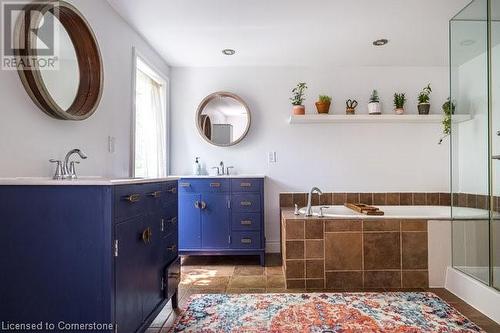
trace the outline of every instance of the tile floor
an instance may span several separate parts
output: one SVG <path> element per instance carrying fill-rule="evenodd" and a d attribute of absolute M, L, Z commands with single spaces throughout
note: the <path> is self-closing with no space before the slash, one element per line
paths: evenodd
<path fill-rule="evenodd" d="M 266 259 L 266 267 L 259 266 L 257 257 L 245 256 L 210 257 L 192 256 L 182 258 L 182 275 L 179 287 L 179 308 L 184 308 L 191 295 L 199 293 L 251 293 L 294 292 L 306 292 L 306 290 L 286 290 L 280 256 L 276 254 L 267 254 Z M 470 319 L 489 333 L 500 333 L 500 326 L 469 305 L 453 294 L 444 289 L 429 289 L 453 306 Z M 146 333 L 167 333 L 171 328 L 182 311 L 178 309 L 173 311 L 169 302 L 152 323 Z M 364 291 L 386 291 L 380 289 L 366 290 Z M 316 292 L 322 290 L 310 290 Z M 348 290 L 352 291 L 362 291 L 360 290 Z"/>

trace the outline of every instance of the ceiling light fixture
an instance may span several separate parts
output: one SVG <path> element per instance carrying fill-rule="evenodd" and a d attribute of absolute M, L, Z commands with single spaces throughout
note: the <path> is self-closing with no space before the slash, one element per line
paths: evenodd
<path fill-rule="evenodd" d="M 380 39 L 373 41 L 373 45 L 376 46 L 382 46 L 386 45 L 389 41 L 388 39 Z"/>
<path fill-rule="evenodd" d="M 235 50 L 231 49 L 223 49 L 222 52 L 225 56 L 226 55 L 230 56 L 235 54 L 236 52 Z"/>

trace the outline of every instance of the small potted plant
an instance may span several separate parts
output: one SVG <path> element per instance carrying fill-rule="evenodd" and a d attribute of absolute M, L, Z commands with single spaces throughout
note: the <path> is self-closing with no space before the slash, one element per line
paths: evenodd
<path fill-rule="evenodd" d="M 430 98 L 430 94 L 432 91 L 430 84 L 429 84 L 419 93 L 418 98 L 418 110 L 419 114 L 424 115 L 429 114 L 430 108 L 430 102 L 429 104 Z"/>
<path fill-rule="evenodd" d="M 456 108 L 455 104 L 450 101 L 449 97 L 447 100 L 442 106 L 443 111 L 444 115 L 442 122 L 443 128 L 443 137 L 440 139 L 439 144 L 441 144 L 446 136 L 450 135 L 451 133 L 451 124 L 452 116 L 454 113 Z"/>
<path fill-rule="evenodd" d="M 329 112 L 330 107 L 332 98 L 330 96 L 324 95 L 319 95 L 318 101 L 315 103 L 317 110 L 318 113 L 321 114 L 328 114 Z"/>
<path fill-rule="evenodd" d="M 404 107 L 406 100 L 405 93 L 395 93 L 394 95 L 394 99 L 395 113 L 399 115 L 403 114 L 405 110 Z"/>
<path fill-rule="evenodd" d="M 297 84 L 297 85 L 292 91 L 292 96 L 290 99 L 292 103 L 293 107 L 293 114 L 296 115 L 304 115 L 305 113 L 305 105 L 304 107 L 303 102 L 305 99 L 304 94 L 305 96 L 305 91 L 307 87 L 306 83 L 302 82 L 301 82 Z"/>
<path fill-rule="evenodd" d="M 372 95 L 371 93 L 370 99 L 368 105 L 368 111 L 370 115 L 377 115 L 381 114 L 381 110 L 380 101 L 377 90 L 373 90 Z"/>

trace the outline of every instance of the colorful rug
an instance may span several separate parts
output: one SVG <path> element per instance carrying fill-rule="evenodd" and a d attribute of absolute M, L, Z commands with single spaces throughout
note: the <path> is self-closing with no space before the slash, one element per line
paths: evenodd
<path fill-rule="evenodd" d="M 193 295 L 172 330 L 174 332 L 253 332 L 358 332 L 362 333 L 381 332 L 430 332 L 434 333 L 443 332 L 451 333 L 462 332 L 484 332 L 476 325 L 434 294 L 427 292 L 391 292 L 387 293 L 318 293 L 296 294 L 223 294 Z"/>

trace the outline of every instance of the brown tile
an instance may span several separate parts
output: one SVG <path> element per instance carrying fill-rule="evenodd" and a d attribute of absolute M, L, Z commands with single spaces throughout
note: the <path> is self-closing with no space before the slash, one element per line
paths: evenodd
<path fill-rule="evenodd" d="M 293 279 L 287 279 L 286 282 L 286 288 L 289 289 L 301 289 L 305 288 L 305 280 L 303 279 L 291 280 Z"/>
<path fill-rule="evenodd" d="M 387 220 L 364 220 L 363 223 L 363 230 L 366 231 L 399 231 L 400 229 L 400 220 L 393 219 L 389 219 Z"/>
<path fill-rule="evenodd" d="M 402 265 L 403 269 L 428 269 L 428 253 L 427 232 L 402 232 Z"/>
<path fill-rule="evenodd" d="M 276 266 L 281 267 L 282 265 L 282 257 L 281 253 L 266 253 L 265 256 L 265 265 L 268 267 L 274 267 Z M 257 260 L 259 259 L 257 258 L 256 258 Z"/>
<path fill-rule="evenodd" d="M 283 275 L 283 270 L 282 266 L 275 266 L 273 267 L 266 267 L 265 270 L 265 274 L 269 276 L 270 275 Z"/>
<path fill-rule="evenodd" d="M 439 205 L 442 206 L 450 206 L 451 204 L 451 194 L 449 193 L 439 193 Z"/>
<path fill-rule="evenodd" d="M 328 253 L 325 259 L 325 266 L 326 270 L 358 270 L 362 269 L 362 233 L 327 233 L 325 236 L 325 253 Z"/>
<path fill-rule="evenodd" d="M 321 220 L 308 220 L 305 224 L 305 238 L 308 239 L 323 239 L 323 221 Z"/>
<path fill-rule="evenodd" d="M 453 193 L 452 196 L 452 204 L 454 207 L 458 207 L 459 201 L 459 194 L 457 193 Z"/>
<path fill-rule="evenodd" d="M 346 202 L 349 203 L 359 203 L 360 201 L 359 193 L 347 193 L 346 198 Z"/>
<path fill-rule="evenodd" d="M 426 198 L 426 204 L 429 205 L 433 205 L 438 206 L 439 204 L 439 193 L 427 193 Z"/>
<path fill-rule="evenodd" d="M 267 288 L 285 288 L 285 283 L 284 276 L 282 275 L 270 275 L 272 276 L 267 276 L 267 285 L 266 283 Z"/>
<path fill-rule="evenodd" d="M 206 277 L 198 279 L 194 281 L 188 280 L 190 279 L 184 280 L 184 276 L 182 281 L 181 279 L 181 284 L 183 285 L 187 285 L 191 289 L 204 289 L 208 288 L 213 289 L 220 289 L 225 290 L 226 287 L 229 281 L 230 277 Z"/>
<path fill-rule="evenodd" d="M 426 193 L 413 193 L 413 205 L 426 205 Z"/>
<path fill-rule="evenodd" d="M 381 232 L 379 233 L 368 233 L 363 235 L 364 247 L 364 269 L 374 270 L 393 269 L 401 269 L 400 256 L 400 234 L 393 232 Z"/>
<path fill-rule="evenodd" d="M 332 205 L 333 203 L 333 194 L 331 193 L 322 193 L 324 194 L 319 197 L 320 205 Z"/>
<path fill-rule="evenodd" d="M 362 221 L 360 220 L 325 220 L 325 231 L 328 232 L 332 232 L 353 231 L 361 231 L 362 229 Z"/>
<path fill-rule="evenodd" d="M 373 204 L 376 205 L 386 205 L 386 193 L 374 193 L 373 196 Z"/>
<path fill-rule="evenodd" d="M 306 279 L 306 289 L 323 289 L 324 287 L 325 280 L 323 279 Z"/>
<path fill-rule="evenodd" d="M 489 203 L 488 196 L 484 195 L 477 195 L 476 207 L 480 209 L 489 209 Z"/>
<path fill-rule="evenodd" d="M 463 193 L 458 193 L 458 206 L 461 207 L 467 207 L 467 194 Z"/>
<path fill-rule="evenodd" d="M 306 240 L 305 245 L 305 257 L 309 259 L 310 258 L 323 258 L 324 256 L 324 241 L 322 240 Z"/>
<path fill-rule="evenodd" d="M 293 194 L 291 193 L 280 193 L 280 207 L 294 207 L 293 202 Z"/>
<path fill-rule="evenodd" d="M 400 205 L 400 194 L 398 193 L 387 193 L 386 196 L 386 204 L 389 205 Z"/>
<path fill-rule="evenodd" d="M 305 276 L 305 264 L 303 260 L 290 260 L 292 261 L 287 260 L 285 268 L 285 274 L 286 278 L 304 278 Z"/>
<path fill-rule="evenodd" d="M 307 202 L 307 194 L 305 193 L 293 193 L 293 203 L 298 205 L 300 209 L 300 207 L 302 207 L 306 206 Z"/>
<path fill-rule="evenodd" d="M 228 288 L 234 289 L 235 288 L 265 288 L 266 286 L 266 278 L 265 274 L 260 276 L 233 276 L 229 282 Z"/>
<path fill-rule="evenodd" d="M 373 203 L 373 194 L 371 193 L 360 193 L 359 196 L 360 203 L 362 203 L 370 205 L 374 204 Z"/>
<path fill-rule="evenodd" d="M 324 278 L 324 261 L 322 260 L 306 260 L 306 278 Z"/>
<path fill-rule="evenodd" d="M 286 254 L 286 259 L 303 259 L 304 257 L 304 241 L 286 241 L 286 246 L 285 250 Z"/>
<path fill-rule="evenodd" d="M 400 193 L 400 205 L 413 205 L 413 194 L 411 193 Z"/>
<path fill-rule="evenodd" d="M 343 204 L 347 202 L 347 194 L 345 193 L 333 193 L 333 204 L 336 205 L 345 205 Z"/>
<path fill-rule="evenodd" d="M 252 293 L 250 294 L 259 293 L 265 293 L 267 289 L 263 288 L 228 288 L 226 291 L 227 294 L 245 294 Z"/>
<path fill-rule="evenodd" d="M 401 288 L 401 271 L 364 271 L 364 288 Z"/>
<path fill-rule="evenodd" d="M 401 230 L 404 231 L 427 231 L 427 220 L 417 220 L 403 219 L 405 220 L 401 220 Z"/>
<path fill-rule="evenodd" d="M 286 220 L 285 223 L 285 232 L 286 238 L 287 240 L 292 239 L 304 239 L 305 234 L 304 229 L 305 221 L 303 220 Z"/>
<path fill-rule="evenodd" d="M 429 283 L 428 280 L 428 272 L 426 271 L 403 271 L 402 274 L 402 287 L 405 288 L 428 288 Z"/>
<path fill-rule="evenodd" d="M 317 193 L 313 193 L 311 197 L 311 201 L 312 205 L 316 206 L 319 205 L 320 200 L 319 199 L 320 195 Z"/>
<path fill-rule="evenodd" d="M 349 272 L 326 272 L 326 288 L 331 289 L 343 289 L 363 288 L 363 273 L 360 271 L 351 271 Z"/>
<path fill-rule="evenodd" d="M 467 194 L 467 200 L 466 207 L 472 208 L 476 208 L 477 202 L 477 196 L 474 194 Z"/>
<path fill-rule="evenodd" d="M 236 266 L 234 271 L 234 275 L 237 276 L 250 276 L 263 275 L 264 273 L 264 267 L 258 266 Z"/>

